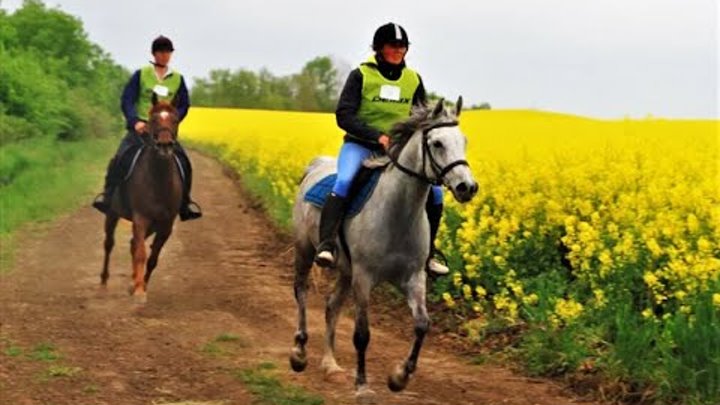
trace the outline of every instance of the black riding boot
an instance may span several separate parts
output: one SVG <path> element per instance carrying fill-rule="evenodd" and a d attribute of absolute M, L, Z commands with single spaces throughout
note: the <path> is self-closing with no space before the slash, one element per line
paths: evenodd
<path fill-rule="evenodd" d="M 120 166 L 117 161 L 118 157 L 113 157 L 110 161 L 106 172 L 104 189 L 102 193 L 97 196 L 91 205 L 103 213 L 107 213 L 110 208 L 112 194 L 115 188 L 122 182 Z"/>
<path fill-rule="evenodd" d="M 181 221 L 196 219 L 201 217 L 202 213 L 199 205 L 191 200 L 190 195 L 192 184 L 192 169 L 190 161 L 183 149 L 180 147 L 175 150 L 183 168 L 184 176 L 183 193 L 180 211 L 179 214 Z"/>
<path fill-rule="evenodd" d="M 447 267 L 436 260 L 434 256 L 439 256 L 444 259 L 443 254 L 435 246 L 435 241 L 439 228 L 444 208 L 442 204 L 438 205 L 434 204 L 430 201 L 425 205 L 430 227 L 430 254 L 427 265 L 428 270 L 438 274 L 446 274 L 450 271 Z"/>
<path fill-rule="evenodd" d="M 345 209 L 345 198 L 338 196 L 331 192 L 327 197 L 321 213 L 319 228 L 320 243 L 318 247 L 315 259 L 316 264 L 322 267 L 331 267 L 336 263 L 337 250 L 336 241 L 339 228 Z"/>

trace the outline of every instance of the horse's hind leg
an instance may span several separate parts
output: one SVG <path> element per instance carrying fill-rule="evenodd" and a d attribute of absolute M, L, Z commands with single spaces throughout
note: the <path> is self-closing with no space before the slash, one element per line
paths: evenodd
<path fill-rule="evenodd" d="M 110 256 L 114 246 L 114 235 L 117 223 L 118 223 L 119 217 L 111 213 L 106 215 L 105 222 L 105 236 L 104 247 L 105 253 L 102 273 L 101 274 L 101 288 L 106 289 L 109 276 L 109 264 Z"/>
<path fill-rule="evenodd" d="M 335 284 L 334 291 L 329 295 L 327 300 L 325 318 L 326 322 L 325 343 L 325 352 L 322 361 L 321 366 L 325 371 L 328 376 L 334 373 L 345 371 L 337 364 L 335 357 L 335 334 L 337 319 L 343 304 L 347 297 L 351 286 L 351 276 L 341 273 L 338 278 Z"/>
<path fill-rule="evenodd" d="M 353 271 L 352 287 L 355 304 L 355 328 L 353 338 L 353 342 L 356 350 L 357 358 L 356 380 L 355 380 L 357 400 L 362 403 L 375 401 L 375 393 L 368 387 L 366 376 L 366 351 L 370 341 L 370 332 L 368 318 L 368 310 L 370 294 L 373 285 L 371 279 L 364 270 L 355 269 Z"/>
<path fill-rule="evenodd" d="M 424 338 L 428 331 L 430 326 L 430 321 L 426 307 L 426 272 L 423 270 L 416 273 L 408 284 L 406 291 L 407 298 L 415 323 L 414 327 L 415 335 L 415 339 L 412 348 L 408 357 L 403 364 L 397 366 L 393 372 L 388 378 L 388 387 L 395 392 L 403 390 L 407 386 L 410 377 L 416 368 L 417 362 Z"/>
<path fill-rule="evenodd" d="M 147 288 L 152 272 L 156 268 L 160 252 L 172 233 L 172 221 L 168 224 L 162 224 L 161 226 L 157 226 L 155 230 L 156 234 L 151 245 L 151 252 L 147 262 L 144 280 Z"/>
<path fill-rule="evenodd" d="M 298 309 L 298 328 L 295 334 L 293 348 L 291 352 L 290 361 L 292 369 L 297 372 L 303 372 L 307 365 L 306 349 L 305 347 L 308 340 L 306 314 L 306 301 L 308 285 L 307 281 L 310 270 L 312 266 L 315 250 L 307 240 L 306 242 L 295 242 L 295 270 L 294 293 Z"/>

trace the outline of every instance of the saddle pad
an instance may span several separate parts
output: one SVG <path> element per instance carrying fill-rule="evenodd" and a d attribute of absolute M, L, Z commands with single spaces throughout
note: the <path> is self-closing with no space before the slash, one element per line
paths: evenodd
<path fill-rule="evenodd" d="M 357 215 L 362 209 L 365 204 L 372 194 L 379 180 L 382 170 L 373 170 L 369 177 L 368 181 L 359 186 L 359 191 L 350 195 L 350 202 L 346 210 L 346 217 L 351 217 Z M 336 182 L 337 174 L 333 173 L 325 177 L 310 188 L 306 193 L 304 197 L 304 201 L 308 202 L 319 208 L 322 208 L 328 195 L 332 190 Z"/>

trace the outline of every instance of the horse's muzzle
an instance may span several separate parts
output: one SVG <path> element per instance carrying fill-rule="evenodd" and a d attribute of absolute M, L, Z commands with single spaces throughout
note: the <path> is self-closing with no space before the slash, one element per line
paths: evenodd
<path fill-rule="evenodd" d="M 175 144 L 176 143 L 174 133 L 171 128 L 161 127 L 155 132 L 153 136 L 153 140 L 154 146 L 160 156 L 165 158 L 169 158 L 173 155 Z"/>
<path fill-rule="evenodd" d="M 477 193 L 479 188 L 478 183 L 473 181 L 469 182 L 464 181 L 459 183 L 451 189 L 455 197 L 459 202 L 464 203 L 470 201 Z"/>

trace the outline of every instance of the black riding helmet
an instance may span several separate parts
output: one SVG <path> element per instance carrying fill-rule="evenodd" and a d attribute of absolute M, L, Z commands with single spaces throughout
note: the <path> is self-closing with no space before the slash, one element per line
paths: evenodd
<path fill-rule="evenodd" d="M 153 40 L 151 48 L 152 53 L 165 51 L 170 52 L 174 51 L 173 43 L 170 39 L 161 35 Z"/>
<path fill-rule="evenodd" d="M 393 23 L 388 23 L 378 28 L 375 33 L 373 39 L 373 50 L 377 52 L 380 51 L 385 44 L 399 43 L 409 48 L 409 41 L 407 33 L 404 28 L 397 24 Z"/>

